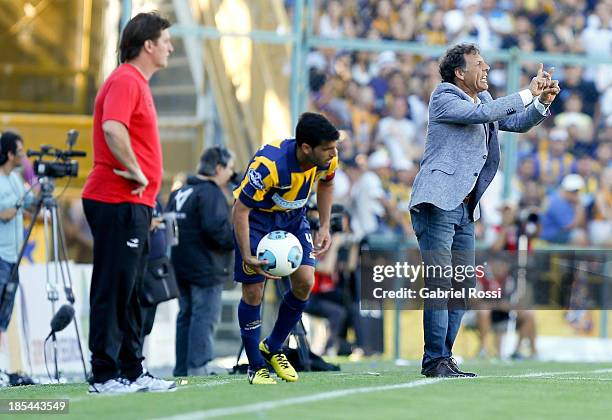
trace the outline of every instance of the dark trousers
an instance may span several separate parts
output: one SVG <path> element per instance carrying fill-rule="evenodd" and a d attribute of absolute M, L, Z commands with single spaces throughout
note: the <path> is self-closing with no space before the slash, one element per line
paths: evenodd
<path fill-rule="evenodd" d="M 308 301 L 304 312 L 316 316 L 323 317 L 329 321 L 330 335 L 326 344 L 325 350 L 328 350 L 334 346 L 339 344 L 341 332 L 345 326 L 347 320 L 348 312 L 347 308 L 341 303 L 341 296 L 333 291 L 328 293 L 312 294 Z"/>
<path fill-rule="evenodd" d="M 143 323 L 142 332 L 142 341 L 151 333 L 154 323 L 157 309 L 157 305 L 151 305 L 153 306 L 142 307 L 142 325 Z"/>
<path fill-rule="evenodd" d="M 186 376 L 205 366 L 208 362 L 214 358 L 214 334 L 221 315 L 223 284 L 205 287 L 179 282 L 180 295 L 179 300 L 179 313 L 177 317 L 176 332 L 176 364 L 173 374 L 177 376 Z"/>
<path fill-rule="evenodd" d="M 11 317 L 14 305 L 17 289 L 19 282 L 19 276 L 17 271 L 14 281 L 10 283 L 12 271 L 16 263 L 11 263 L 0 258 L 0 332 L 4 332 L 7 330 Z"/>
<path fill-rule="evenodd" d="M 89 346 L 92 356 L 91 360 L 93 380 L 98 383 L 121 376 L 134 379 L 142 373 L 142 314 L 137 292 L 141 287 L 148 249 L 148 232 L 151 219 L 152 209 L 144 205 L 128 203 L 113 204 L 83 199 L 84 212 L 93 235 L 94 243 L 93 271 L 90 292 L 90 323 Z"/>
<path fill-rule="evenodd" d="M 446 211 L 428 203 L 424 203 L 411 210 L 412 222 L 425 267 L 442 267 L 475 266 L 475 254 L 474 223 L 469 216 L 468 204 L 462 203 L 452 211 Z M 425 344 L 422 366 L 425 371 L 442 359 L 452 357 L 452 348 L 461 324 L 466 307 L 466 299 L 452 298 L 432 298 L 425 300 L 425 307 L 423 315 L 424 339 Z M 425 277 L 425 286 L 431 291 L 464 290 L 467 297 L 467 289 L 475 286 L 475 277 L 460 278 L 435 273 Z"/>

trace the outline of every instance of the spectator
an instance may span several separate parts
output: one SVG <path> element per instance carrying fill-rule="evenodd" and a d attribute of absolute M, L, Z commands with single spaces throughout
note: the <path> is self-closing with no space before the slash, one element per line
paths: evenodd
<path fill-rule="evenodd" d="M 390 115 L 389 108 L 393 106 L 392 101 L 396 98 L 402 98 L 406 103 L 407 99 L 407 88 L 406 81 L 402 74 L 399 70 L 393 70 L 388 76 L 388 86 L 389 88 L 385 97 L 385 107 L 384 111 L 385 115 Z M 405 109 L 404 118 L 409 116 L 408 109 Z"/>
<path fill-rule="evenodd" d="M 370 85 L 373 89 L 376 97 L 376 109 L 379 113 L 384 110 L 384 99 L 389 89 L 389 85 L 388 81 L 390 76 L 398 67 L 396 55 L 393 51 L 384 51 L 379 53 L 374 63 L 373 70 L 375 75 L 370 82 Z"/>
<path fill-rule="evenodd" d="M 412 189 L 411 187 L 417 172 L 414 163 L 410 160 L 404 158 L 395 160 L 392 167 L 395 172 L 395 176 L 388 185 L 389 194 L 391 203 L 391 207 L 395 209 L 395 217 L 391 226 L 397 234 L 405 237 L 409 236 L 414 238 L 414 232 L 411 224 L 409 202 Z"/>
<path fill-rule="evenodd" d="M 371 26 L 380 34 L 383 39 L 392 39 L 392 29 L 399 21 L 399 16 L 393 9 L 390 0 L 378 0 L 376 8 L 376 16 Z"/>
<path fill-rule="evenodd" d="M 584 51 L 579 35 L 584 25 L 584 19 L 583 14 L 570 12 L 557 14 L 550 25 L 564 52 L 576 54 L 582 54 Z"/>
<path fill-rule="evenodd" d="M 478 13 L 479 9 L 479 2 L 476 0 L 461 0 L 460 4 L 461 9 L 452 10 L 446 13 L 444 19 L 446 29 L 449 40 L 454 44 L 465 43 L 477 43 L 482 50 L 492 49 L 494 47 L 492 34 L 486 19 Z"/>
<path fill-rule="evenodd" d="M 612 83 L 604 90 L 604 91 L 601 97 L 600 104 L 601 113 L 601 117 L 603 121 L 606 125 L 611 126 L 607 122 L 608 120 L 612 121 Z"/>
<path fill-rule="evenodd" d="M 544 190 L 538 182 L 534 180 L 530 180 L 525 182 L 524 189 L 521 196 L 519 204 L 519 208 L 540 208 L 541 205 L 544 198 Z"/>
<path fill-rule="evenodd" d="M 599 1 L 596 5 L 593 13 L 589 15 L 586 21 L 586 26 L 582 34 L 583 43 L 586 48 L 586 52 L 591 55 L 606 54 L 610 54 L 610 46 L 612 46 L 612 4 L 608 1 Z"/>
<path fill-rule="evenodd" d="M 354 26 L 351 19 L 343 15 L 343 7 L 341 2 L 337 0 L 328 0 L 326 11 L 321 17 L 319 21 L 319 34 L 321 37 L 338 39 L 339 38 L 354 36 Z"/>
<path fill-rule="evenodd" d="M 604 168 L 612 166 L 612 142 L 606 142 L 598 145 L 598 147 L 595 154 L 599 167 Z"/>
<path fill-rule="evenodd" d="M 589 236 L 593 245 L 597 246 L 612 247 L 612 167 L 608 167 L 601 172 L 600 181 L 600 189 L 595 193 L 594 210 L 594 216 L 589 225 Z"/>
<path fill-rule="evenodd" d="M 572 93 L 567 99 L 564 105 L 564 112 L 563 112 L 556 116 L 554 120 L 555 126 L 568 130 L 573 126 L 575 129 L 574 137 L 578 139 L 590 139 L 593 135 L 593 119 L 583 111 L 583 102 L 581 98 L 578 94 Z"/>
<path fill-rule="evenodd" d="M 599 187 L 599 175 L 596 171 L 595 166 L 595 162 L 589 155 L 583 155 L 577 160 L 576 167 L 576 173 L 583 178 L 585 185 L 581 191 L 582 197 L 582 202 L 589 210 L 593 203 L 595 195 Z"/>
<path fill-rule="evenodd" d="M 386 211 L 387 193 L 384 189 L 382 179 L 388 179 L 390 175 L 391 167 L 392 162 L 386 150 L 380 149 L 369 156 L 367 164 L 368 169 L 354 184 L 351 192 L 353 216 L 351 227 L 357 238 L 360 239 L 369 234 L 379 232 L 385 229 L 385 221 L 388 215 Z"/>
<path fill-rule="evenodd" d="M 585 79 L 582 68 L 575 65 L 565 67 L 563 71 L 563 89 L 560 93 L 559 98 L 559 102 L 554 102 L 551 106 L 551 111 L 555 114 L 559 114 L 565 110 L 567 102 L 571 95 L 575 94 L 579 96 L 581 100 L 581 105 L 578 109 L 593 118 L 595 115 L 595 109 L 599 99 L 600 95 L 595 85 L 592 81 Z"/>
<path fill-rule="evenodd" d="M 413 160 L 418 160 L 422 153 L 422 147 L 416 144 L 416 128 L 413 122 L 406 118 L 407 110 L 407 103 L 405 97 L 395 97 L 390 105 L 389 109 L 390 115 L 382 119 L 378 125 L 378 132 L 376 136 L 376 143 L 384 145 L 389 152 L 393 163 L 396 164 L 406 159 Z"/>
<path fill-rule="evenodd" d="M 519 233 L 517 217 L 517 208 L 515 203 L 510 202 L 506 202 L 501 205 L 502 215 L 502 219 L 500 224 L 494 228 L 495 234 L 495 240 L 490 249 L 495 252 L 504 251 L 514 251 L 518 250 L 518 245 Z"/>
<path fill-rule="evenodd" d="M 568 136 L 567 131 L 560 128 L 556 128 L 550 131 L 550 139 L 548 149 L 539 151 L 535 158 L 537 177 L 541 179 L 549 190 L 557 186 L 563 177 L 568 174 L 575 172 L 575 158 L 567 150 L 567 142 Z"/>
<path fill-rule="evenodd" d="M 373 89 L 369 86 L 363 86 L 359 88 L 356 103 L 351 107 L 352 121 L 352 125 L 353 139 L 358 153 L 367 153 L 373 143 L 374 133 L 379 118 L 374 109 L 375 103 L 375 98 Z"/>
<path fill-rule="evenodd" d="M 446 32 L 444 24 L 444 11 L 440 9 L 436 9 L 432 14 L 430 18 L 425 23 L 424 27 L 417 35 L 417 39 L 419 42 L 423 42 L 429 45 L 446 45 L 448 41 L 447 40 Z"/>
<path fill-rule="evenodd" d="M 366 51 L 357 51 L 354 55 L 353 63 L 351 73 L 352 71 L 352 78 L 361 86 L 368 85 L 372 77 L 372 72 L 370 62 L 370 53 Z"/>
<path fill-rule="evenodd" d="M 573 174 L 565 176 L 558 192 L 551 196 L 546 210 L 542 216 L 541 224 L 542 228 L 540 238 L 553 243 L 566 244 L 570 243 L 577 244 L 585 244 L 586 240 L 583 229 L 585 221 L 585 210 L 580 201 L 580 192 L 584 187 L 584 180 L 579 175 Z"/>
<path fill-rule="evenodd" d="M 398 21 L 392 22 L 391 31 L 393 39 L 401 41 L 411 41 L 414 37 L 417 26 L 416 23 L 416 2 L 408 2 L 400 5 L 398 10 Z"/>
<path fill-rule="evenodd" d="M 535 31 L 529 18 L 528 14 L 525 11 L 521 10 L 514 15 L 514 30 L 505 35 L 502 40 L 501 48 L 505 49 L 509 49 L 513 47 L 517 47 L 521 48 L 521 40 L 525 37 L 530 40 L 533 39 Z"/>
<path fill-rule="evenodd" d="M 538 179 L 536 175 L 536 166 L 533 158 L 527 157 L 520 162 L 516 173 L 517 189 L 519 191 L 524 191 L 525 185 L 528 181 L 533 180 L 537 181 Z"/>
<path fill-rule="evenodd" d="M 491 35 L 492 47 L 499 48 L 502 42 L 502 38 L 513 32 L 513 27 L 512 20 L 507 12 L 497 6 L 497 2 L 494 0 L 483 0 L 481 4 L 481 8 L 479 15 L 485 19 L 489 27 Z"/>

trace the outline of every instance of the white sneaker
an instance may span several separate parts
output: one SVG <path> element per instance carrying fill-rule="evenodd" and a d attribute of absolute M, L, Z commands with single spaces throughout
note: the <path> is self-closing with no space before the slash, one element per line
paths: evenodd
<path fill-rule="evenodd" d="M 149 391 L 147 387 L 137 384 L 134 382 L 130 382 L 122 378 L 114 378 L 102 383 L 96 383 L 90 384 L 89 389 L 89 393 L 106 394 L 118 394 L 127 393 L 144 392 Z"/>
<path fill-rule="evenodd" d="M 161 392 L 172 391 L 176 390 L 176 381 L 171 381 L 165 380 L 156 377 L 149 373 L 148 371 L 144 370 L 143 373 L 131 384 L 146 388 L 150 391 L 155 392 Z"/>

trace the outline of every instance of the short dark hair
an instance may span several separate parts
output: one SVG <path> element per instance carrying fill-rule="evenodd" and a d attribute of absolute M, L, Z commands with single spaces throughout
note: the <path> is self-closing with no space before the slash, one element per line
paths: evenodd
<path fill-rule="evenodd" d="M 11 131 L 5 131 L 0 134 L 0 165 L 4 165 L 8 159 L 8 154 L 10 151 L 13 155 L 17 155 L 17 142 L 23 142 L 22 136 L 15 132 Z"/>
<path fill-rule="evenodd" d="M 474 44 L 467 43 L 463 43 L 454 46 L 447 50 L 444 56 L 440 59 L 439 70 L 443 82 L 454 83 L 455 81 L 455 69 L 460 68 L 466 71 L 466 65 L 465 54 L 479 54 L 480 52 L 479 48 Z"/>
<path fill-rule="evenodd" d="M 166 19 L 162 17 L 156 12 L 150 12 L 148 13 L 140 13 L 131 19 L 125 27 L 122 33 L 119 49 L 120 51 L 120 62 L 124 63 L 138 56 L 146 40 L 157 41 L 161 35 L 161 32 L 171 26 L 170 22 Z"/>
<path fill-rule="evenodd" d="M 198 168 L 198 174 L 209 176 L 214 176 L 216 173 L 216 168 L 218 164 L 226 168 L 230 161 L 233 157 L 232 153 L 226 148 L 216 146 L 205 149 L 201 156 Z"/>
<path fill-rule="evenodd" d="M 313 148 L 325 141 L 334 141 L 339 139 L 340 135 L 338 131 L 328 119 L 321 114 L 309 112 L 305 112 L 300 117 L 296 127 L 296 139 L 297 145 L 308 144 Z"/>

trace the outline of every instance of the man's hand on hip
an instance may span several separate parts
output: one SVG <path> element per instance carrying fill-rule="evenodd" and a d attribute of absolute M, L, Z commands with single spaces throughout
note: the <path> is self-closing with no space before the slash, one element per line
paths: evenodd
<path fill-rule="evenodd" d="M 149 182 L 142 171 L 140 169 L 135 173 L 125 170 L 113 169 L 115 174 L 124 178 L 135 182 L 139 184 L 139 187 L 131 191 L 131 195 L 137 195 L 141 197 Z"/>

